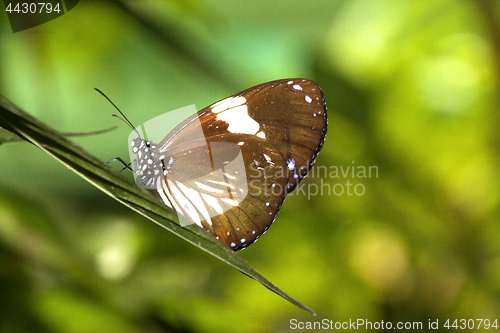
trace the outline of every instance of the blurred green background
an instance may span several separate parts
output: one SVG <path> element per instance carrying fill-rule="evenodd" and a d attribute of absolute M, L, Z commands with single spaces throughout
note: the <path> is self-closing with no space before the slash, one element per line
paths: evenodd
<path fill-rule="evenodd" d="M 169 110 L 196 103 L 198 109 L 254 85 L 275 79 L 301 77 L 314 80 L 323 88 L 328 109 L 329 131 L 315 166 L 333 167 L 376 166 L 379 174 L 370 178 L 315 175 L 306 179 L 305 186 L 323 185 L 324 195 L 291 194 L 270 230 L 255 244 L 239 254 L 276 285 L 317 312 L 317 318 L 291 304 L 235 270 L 120 205 L 37 148 L 26 143 L 0 145 L 0 332 L 290 332 L 290 320 L 307 321 L 363 319 L 375 322 L 423 322 L 439 320 L 441 330 L 446 319 L 500 319 L 499 151 L 500 147 L 500 1 L 483 1 L 255 0 L 251 1 L 171 0 L 166 1 L 81 1 L 71 12 L 43 25 L 13 34 L 2 3 L 0 17 L 0 94 L 52 127 L 62 132 L 88 132 L 118 126 L 118 130 L 91 137 L 74 138 L 75 142 L 103 161 L 119 156 L 128 159 L 127 140 L 130 128 L 110 115 L 115 112 L 111 105 L 91 88 L 98 87 L 137 125 Z M 364 186 L 364 195 L 326 194 L 327 188 L 348 182 Z"/>

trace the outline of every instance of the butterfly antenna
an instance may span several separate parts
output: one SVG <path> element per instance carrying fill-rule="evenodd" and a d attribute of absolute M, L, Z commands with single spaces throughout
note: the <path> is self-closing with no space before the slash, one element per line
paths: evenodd
<path fill-rule="evenodd" d="M 124 122 L 125 123 L 134 130 L 136 130 L 130 123 L 121 117 L 115 114 L 112 114 L 112 116 L 117 118 Z"/>
<path fill-rule="evenodd" d="M 123 118 L 115 114 L 111 115 L 116 117 L 124 122 L 130 127 L 137 133 L 139 137 L 141 137 L 139 133 L 133 125 L 128 119 L 114 103 L 102 92 L 99 89 L 95 88 L 93 89 L 95 90 L 105 97 L 115 108 L 120 113 Z"/>

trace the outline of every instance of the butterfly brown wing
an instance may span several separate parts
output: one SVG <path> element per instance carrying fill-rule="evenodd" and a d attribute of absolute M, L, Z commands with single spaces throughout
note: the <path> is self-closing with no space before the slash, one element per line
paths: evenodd
<path fill-rule="evenodd" d="M 266 83 L 253 87 L 218 102 L 200 111 L 180 124 L 158 145 L 161 152 L 175 160 L 158 186 L 157 191 L 163 201 L 170 203 L 187 218 L 213 233 L 220 240 L 235 250 L 245 247 L 255 241 L 272 223 L 285 197 L 306 175 L 322 147 L 327 128 L 327 115 L 322 91 L 314 82 L 303 79 L 286 79 Z"/>

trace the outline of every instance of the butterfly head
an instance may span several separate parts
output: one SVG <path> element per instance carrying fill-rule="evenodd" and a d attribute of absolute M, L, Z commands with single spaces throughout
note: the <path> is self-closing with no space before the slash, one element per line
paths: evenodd
<path fill-rule="evenodd" d="M 113 102 L 103 93 L 98 88 L 93 88 L 103 96 L 112 104 L 122 117 L 115 114 L 112 115 L 124 122 L 139 136 L 131 141 L 131 150 L 133 154 L 137 155 L 137 159 L 133 160 L 134 168 L 131 168 L 130 165 L 122 162 L 126 167 L 130 169 L 136 174 L 141 177 L 141 182 L 139 185 L 149 188 L 155 188 L 157 179 L 160 172 L 166 173 L 163 163 L 164 156 L 158 156 L 159 154 L 155 144 L 145 140 L 141 136 L 139 132 L 136 128 Z M 167 169 L 173 164 L 173 158 L 170 158 Z"/>

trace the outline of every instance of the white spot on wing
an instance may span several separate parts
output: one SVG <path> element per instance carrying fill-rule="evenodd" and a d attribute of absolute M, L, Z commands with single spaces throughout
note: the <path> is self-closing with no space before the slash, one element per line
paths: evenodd
<path fill-rule="evenodd" d="M 265 158 L 267 163 L 273 165 L 273 166 L 275 165 L 272 160 L 271 157 L 270 158 L 267 154 L 263 154 L 264 158 Z"/>
<path fill-rule="evenodd" d="M 240 204 L 235 200 L 230 199 L 226 198 L 221 198 L 220 200 L 231 205 L 236 207 L 237 206 Z"/>
<path fill-rule="evenodd" d="M 232 189 L 235 189 L 235 187 L 231 184 L 225 182 L 217 181 L 209 179 L 207 181 L 212 183 L 222 185 L 228 187 Z"/>
<path fill-rule="evenodd" d="M 296 84 L 292 86 L 295 90 L 302 91 L 302 87 L 300 85 Z"/>
<path fill-rule="evenodd" d="M 229 124 L 227 130 L 232 133 L 236 133 L 255 134 L 259 131 L 260 127 L 259 123 L 257 122 L 249 116 L 248 111 L 247 105 L 241 105 L 236 107 L 228 109 L 223 110 L 217 115 L 217 119 L 225 122 Z"/>
<path fill-rule="evenodd" d="M 223 175 L 228 178 L 231 179 L 235 180 L 237 178 L 233 176 L 225 172 L 224 171 Z"/>
<path fill-rule="evenodd" d="M 309 96 L 307 95 L 306 94 L 305 99 L 307 103 L 311 103 L 312 102 L 312 98 Z"/>
<path fill-rule="evenodd" d="M 255 135 L 259 137 L 261 138 L 264 139 L 267 137 L 265 137 L 265 133 L 262 131 L 261 131 Z"/>

